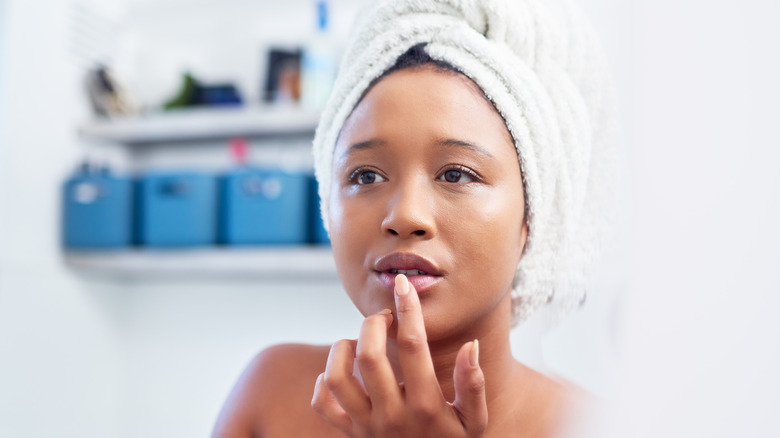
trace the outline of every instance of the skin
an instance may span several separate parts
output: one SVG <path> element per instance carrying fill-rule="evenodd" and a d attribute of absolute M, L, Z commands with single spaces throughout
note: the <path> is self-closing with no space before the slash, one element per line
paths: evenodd
<path fill-rule="evenodd" d="M 514 146 L 503 120 L 473 82 L 461 75 L 425 66 L 393 72 L 373 87 L 344 124 L 334 155 L 334 180 L 331 193 L 331 240 L 340 277 L 350 298 L 366 317 L 357 339 L 339 341 L 330 348 L 298 345 L 277 346 L 260 353 L 247 368 L 224 407 L 214 431 L 214 437 L 348 436 L 353 437 L 534 437 L 553 436 L 576 392 L 522 365 L 512 357 L 509 339 L 511 324 L 511 283 L 527 239 L 521 174 Z M 382 259 L 394 254 L 415 255 L 428 260 L 426 275 L 396 275 L 386 269 L 409 262 L 402 257 L 382 265 Z"/>

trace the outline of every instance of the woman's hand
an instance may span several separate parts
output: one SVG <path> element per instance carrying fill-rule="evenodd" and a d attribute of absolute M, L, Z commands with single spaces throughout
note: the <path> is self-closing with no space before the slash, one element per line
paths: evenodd
<path fill-rule="evenodd" d="M 446 402 L 436 378 L 427 340 L 419 298 L 416 291 L 404 275 L 398 274 L 395 284 L 395 298 L 398 322 L 397 340 L 400 365 L 404 380 L 403 384 L 397 381 L 386 353 L 387 333 L 393 318 L 389 309 L 367 317 L 362 326 L 359 340 L 340 340 L 331 349 L 325 372 L 318 377 L 311 406 L 327 421 L 350 437 L 443 437 L 481 437 L 487 425 L 487 409 L 485 395 L 484 375 L 478 364 L 478 344 L 476 340 L 463 345 L 457 354 L 454 372 L 455 399 L 453 403 Z M 364 384 L 353 373 L 355 360 Z"/>

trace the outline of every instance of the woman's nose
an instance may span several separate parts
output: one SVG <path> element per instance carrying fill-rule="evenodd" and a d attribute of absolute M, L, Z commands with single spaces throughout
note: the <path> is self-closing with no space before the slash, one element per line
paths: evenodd
<path fill-rule="evenodd" d="M 404 238 L 414 237 L 431 238 L 435 233 L 435 221 L 432 200 L 427 190 L 419 184 L 410 184 L 400 187 L 389 203 L 387 213 L 382 223 L 383 232 L 393 236 Z"/>

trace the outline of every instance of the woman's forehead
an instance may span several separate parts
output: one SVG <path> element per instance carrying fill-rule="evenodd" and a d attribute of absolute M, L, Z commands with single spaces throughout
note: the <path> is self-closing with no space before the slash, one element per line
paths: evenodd
<path fill-rule="evenodd" d="M 437 140 L 448 139 L 503 148 L 508 143 L 514 152 L 513 141 L 501 117 L 476 84 L 462 74 L 425 67 L 402 70 L 392 73 L 374 85 L 357 106 L 344 124 L 337 146 L 336 155 L 340 155 L 351 145 L 368 141 L 391 141 L 412 137 L 425 137 Z"/>

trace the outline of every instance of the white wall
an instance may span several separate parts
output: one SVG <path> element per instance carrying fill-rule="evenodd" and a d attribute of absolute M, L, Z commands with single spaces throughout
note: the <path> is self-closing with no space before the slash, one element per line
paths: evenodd
<path fill-rule="evenodd" d="M 620 301 L 614 333 L 620 354 L 615 397 L 606 423 L 589 437 L 780 436 L 775 414 L 780 403 L 780 326 L 776 319 L 780 301 L 777 268 L 780 263 L 780 242 L 777 162 L 780 157 L 777 127 L 780 62 L 774 54 L 780 33 L 776 25 L 780 12 L 777 2 L 754 0 L 742 2 L 668 1 L 632 2 L 629 7 L 604 0 L 587 1 L 592 11 L 604 18 L 616 7 L 628 14 L 605 28 L 611 33 L 606 46 L 618 47 L 628 41 L 616 61 L 627 65 L 619 67 L 626 139 L 631 158 L 631 192 L 634 198 L 632 210 L 630 280 Z"/>
<path fill-rule="evenodd" d="M 5 0 L 0 0 L 0 133 L 4 132 L 4 104 L 5 100 L 4 83 L 4 74 L 5 48 L 6 40 L 5 36 L 7 27 L 6 20 L 6 13 L 5 11 L 6 7 Z M 0 203 L 0 229 L 2 229 L 2 206 Z M 0 233 L 0 247 L 3 247 L 2 233 Z M 0 166 L 2 166 L 2 161 L 0 161 Z"/>
<path fill-rule="evenodd" d="M 198 79 L 207 82 L 229 81 L 235 84 L 244 97 L 253 102 L 259 99 L 266 66 L 265 45 L 288 48 L 303 45 L 315 34 L 316 15 L 315 2 L 310 0 L 264 1 L 230 0 L 219 2 L 206 0 L 182 1 L 121 0 L 126 6 L 125 23 L 127 27 L 118 45 L 114 66 L 128 90 L 132 92 L 140 106 L 158 105 L 170 96 L 172 91 L 177 89 L 182 71 L 189 71 Z M 340 42 L 345 41 L 353 18 L 361 4 L 361 0 L 330 0 L 330 30 L 333 40 Z M 180 13 L 185 8 L 188 14 Z"/>
<path fill-rule="evenodd" d="M 120 342 L 112 319 L 105 309 L 114 306 L 114 290 L 108 286 L 98 297 L 89 293 L 60 267 L 58 247 L 58 185 L 77 150 L 72 128 L 79 115 L 73 68 L 69 68 L 64 43 L 65 3 L 56 1 L 5 1 L 3 30 L 6 45 L 2 53 L 2 118 L 0 134 L 0 297 L 0 436 L 118 436 L 119 430 L 122 361 Z"/>

